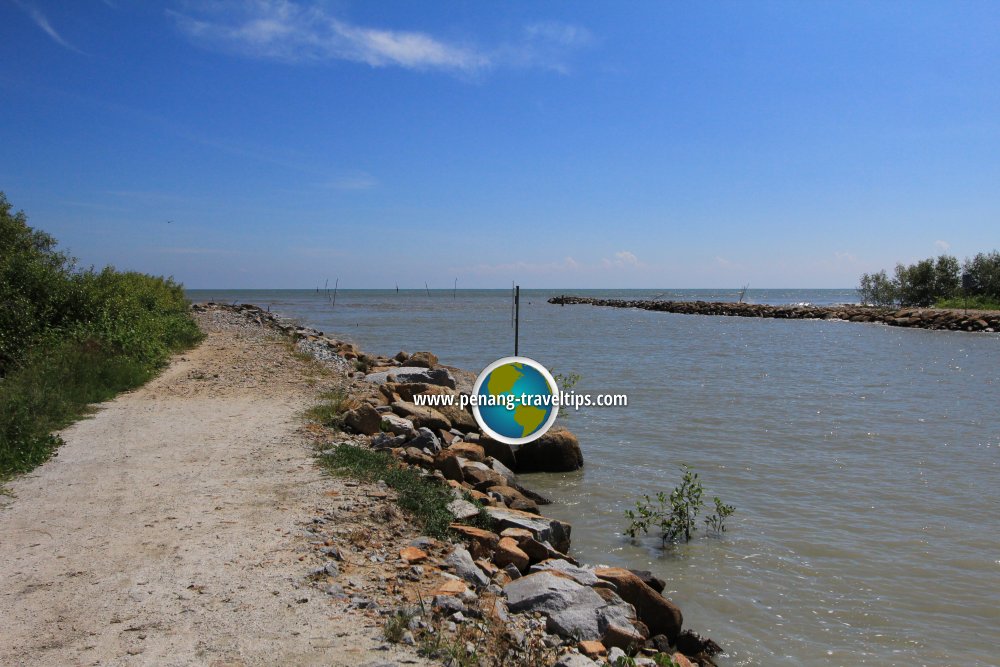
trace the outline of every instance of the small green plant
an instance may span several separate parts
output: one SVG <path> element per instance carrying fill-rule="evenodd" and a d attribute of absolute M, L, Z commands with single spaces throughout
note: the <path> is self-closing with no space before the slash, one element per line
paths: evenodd
<path fill-rule="evenodd" d="M 715 507 L 715 512 L 705 519 L 705 523 L 709 528 L 717 533 L 726 531 L 725 520 L 735 512 L 735 507 L 732 505 L 727 505 L 722 502 L 720 498 L 716 496 L 713 499 Z"/>
<path fill-rule="evenodd" d="M 678 663 L 673 659 L 672 655 L 665 653 L 657 653 L 653 658 L 654 663 L 659 667 L 679 667 Z"/>
<path fill-rule="evenodd" d="M 614 663 L 615 667 L 636 667 L 637 663 L 634 657 L 629 656 L 625 655 L 620 655 Z"/>
<path fill-rule="evenodd" d="M 565 374 L 554 372 L 552 375 L 558 386 L 561 391 L 568 392 L 578 383 L 581 378 L 581 375 L 577 373 L 571 373 Z"/>
<path fill-rule="evenodd" d="M 668 495 L 663 492 L 658 492 L 654 498 L 646 494 L 636 503 L 635 510 L 626 510 L 625 515 L 630 523 L 624 532 L 634 540 L 641 534 L 648 534 L 651 528 L 657 528 L 663 543 L 690 540 L 697 529 L 696 521 L 705 504 L 703 497 L 704 491 L 698 475 L 688 465 L 683 465 L 681 469 L 683 473 L 681 483 Z M 735 512 L 735 506 L 723 504 L 716 496 L 715 501 L 715 513 L 705 520 L 707 526 L 717 532 L 725 531 L 724 520 Z"/>
<path fill-rule="evenodd" d="M 363 355 L 354 360 L 353 364 L 354 370 L 362 372 L 367 374 L 371 368 L 371 364 L 369 358 Z"/>
<path fill-rule="evenodd" d="M 390 616 L 385 625 L 383 631 L 385 639 L 392 643 L 398 643 L 402 640 L 404 633 L 408 630 L 410 621 L 414 617 L 415 612 L 406 608 L 402 608 L 397 610 Z"/>

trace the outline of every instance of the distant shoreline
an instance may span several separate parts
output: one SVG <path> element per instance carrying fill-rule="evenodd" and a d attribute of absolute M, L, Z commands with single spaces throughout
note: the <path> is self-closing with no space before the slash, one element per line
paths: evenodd
<path fill-rule="evenodd" d="M 635 308 L 654 311 L 682 314 L 785 319 L 816 319 L 885 324 L 891 326 L 940 330 L 993 333 L 1000 330 L 1000 312 L 955 309 L 913 308 L 896 309 L 844 304 L 831 306 L 789 305 L 782 306 L 731 302 L 636 300 L 616 299 L 603 299 L 588 297 L 564 295 L 550 298 L 548 303 L 558 305 L 586 305 L 622 308 Z"/>

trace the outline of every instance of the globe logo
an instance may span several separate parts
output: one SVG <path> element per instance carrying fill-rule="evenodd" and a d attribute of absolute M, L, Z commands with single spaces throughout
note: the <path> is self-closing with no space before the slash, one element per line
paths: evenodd
<path fill-rule="evenodd" d="M 527 357 L 507 357 L 498 360 L 486 367 L 478 377 L 474 386 L 471 404 L 474 416 L 484 433 L 501 442 L 513 445 L 528 443 L 542 436 L 554 423 L 559 410 L 557 385 L 553 377 L 544 366 Z"/>

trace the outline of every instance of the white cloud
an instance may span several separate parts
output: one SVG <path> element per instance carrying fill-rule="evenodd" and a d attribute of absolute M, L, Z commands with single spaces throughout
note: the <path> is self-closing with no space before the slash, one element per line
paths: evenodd
<path fill-rule="evenodd" d="M 949 242 L 942 240 L 935 240 L 933 244 L 943 252 L 945 252 L 949 250 L 951 246 Z"/>
<path fill-rule="evenodd" d="M 82 54 L 85 53 L 68 42 L 56 31 L 47 18 L 41 11 L 34 7 L 14 0 L 16 5 L 30 17 L 34 23 L 54 41 L 61 46 L 67 49 Z"/>
<path fill-rule="evenodd" d="M 717 265 L 727 268 L 732 268 L 736 266 L 734 262 L 724 257 L 720 256 L 715 256 L 714 260 Z"/>
<path fill-rule="evenodd" d="M 365 63 L 373 67 L 398 66 L 413 69 L 437 69 L 474 72 L 489 65 L 487 57 L 470 48 L 446 43 L 421 32 L 386 30 L 353 25 L 334 17 L 317 7 L 307 7 L 285 0 L 259 0 L 240 6 L 234 6 L 216 20 L 201 19 L 168 10 L 182 31 L 194 39 L 207 45 L 253 57 L 288 62 L 343 60 Z"/>
<path fill-rule="evenodd" d="M 378 181 L 371 175 L 363 172 L 343 175 L 333 179 L 323 186 L 328 188 L 339 190 L 366 190 L 374 188 L 378 185 Z"/>
<path fill-rule="evenodd" d="M 472 75 L 500 66 L 515 67 L 539 67 L 566 72 L 566 55 L 593 42 L 590 32 L 583 27 L 553 22 L 535 23 L 526 27 L 515 41 L 492 48 L 480 48 L 468 43 L 447 42 L 423 32 L 387 29 L 355 25 L 315 6 L 304 6 L 290 0 L 258 0 L 244 4 L 224 3 L 198 7 L 196 16 L 167 10 L 183 33 L 205 46 L 250 57 L 292 63 L 343 60 L 361 63 L 374 67 L 400 67 L 415 70 L 437 70 Z"/>

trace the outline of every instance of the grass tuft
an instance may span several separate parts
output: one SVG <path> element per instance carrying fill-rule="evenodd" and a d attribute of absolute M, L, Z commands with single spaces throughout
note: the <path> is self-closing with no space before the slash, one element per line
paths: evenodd
<path fill-rule="evenodd" d="M 349 410 L 357 407 L 357 401 L 348 396 L 344 391 L 338 389 L 325 392 L 320 396 L 321 402 L 307 409 L 304 418 L 329 428 L 341 429 L 343 425 L 343 414 Z"/>
<path fill-rule="evenodd" d="M 331 452 L 323 456 L 321 460 L 326 467 L 336 474 L 368 482 L 383 480 L 399 494 L 397 504 L 416 519 L 424 534 L 437 538 L 444 538 L 450 535 L 449 524 L 455 519 L 446 506 L 455 499 L 450 488 L 433 478 L 420 475 L 416 470 L 402 467 L 391 454 L 372 450 L 365 447 L 342 443 Z"/>

